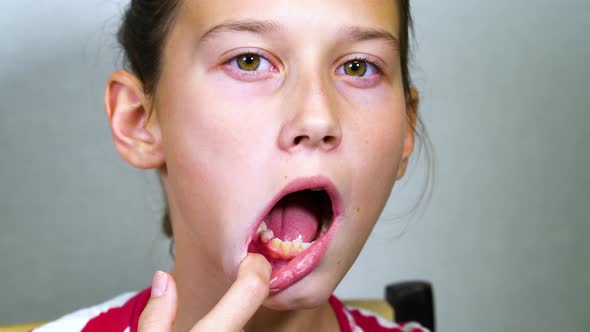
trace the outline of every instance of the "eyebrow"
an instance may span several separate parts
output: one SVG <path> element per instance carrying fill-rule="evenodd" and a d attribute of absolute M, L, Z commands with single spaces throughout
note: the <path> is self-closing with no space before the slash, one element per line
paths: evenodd
<path fill-rule="evenodd" d="M 200 39 L 198 44 L 203 44 L 209 40 L 225 33 L 234 32 L 249 32 L 262 35 L 272 34 L 283 30 L 281 25 L 274 21 L 264 20 L 245 19 L 241 20 L 232 20 L 226 21 L 213 27 L 203 34 Z M 358 42 L 372 40 L 383 40 L 395 51 L 399 51 L 399 40 L 387 30 L 358 26 L 347 26 L 341 29 L 341 33 L 343 33 L 345 38 L 354 42 Z"/>
<path fill-rule="evenodd" d="M 245 19 L 246 20 L 232 20 L 226 21 L 213 27 L 203 34 L 198 42 L 201 44 L 222 34 L 230 32 L 250 32 L 263 35 L 278 32 L 282 30 L 281 26 L 274 21 Z"/>
<path fill-rule="evenodd" d="M 395 51 L 399 51 L 399 40 L 392 34 L 386 30 L 367 27 L 355 26 L 348 26 L 343 29 L 349 39 L 356 42 L 372 40 L 382 40 L 386 42 Z"/>

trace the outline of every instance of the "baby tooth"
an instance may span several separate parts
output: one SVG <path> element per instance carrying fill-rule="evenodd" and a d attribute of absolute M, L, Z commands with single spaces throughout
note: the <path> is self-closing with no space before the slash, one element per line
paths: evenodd
<path fill-rule="evenodd" d="M 281 248 L 283 253 L 285 256 L 289 254 L 291 250 L 292 246 L 293 248 L 293 243 L 290 241 L 283 241 L 281 244 Z"/>
<path fill-rule="evenodd" d="M 267 226 L 265 222 L 264 221 L 259 225 L 258 230 L 258 232 L 260 232 L 267 229 Z"/>
<path fill-rule="evenodd" d="M 302 246 L 302 241 L 299 239 L 297 239 L 293 241 L 293 251 L 297 253 L 301 250 Z"/>
<path fill-rule="evenodd" d="M 274 238 L 274 234 L 272 230 L 266 229 L 260 232 L 260 238 L 263 243 L 267 243 L 273 239 Z"/>
<path fill-rule="evenodd" d="M 311 245 L 312 243 L 303 242 L 302 245 L 302 250 L 304 250 L 308 249 Z"/>
<path fill-rule="evenodd" d="M 281 247 L 282 240 L 281 242 L 281 240 L 277 238 L 273 238 L 270 242 L 272 248 L 279 250 Z"/>

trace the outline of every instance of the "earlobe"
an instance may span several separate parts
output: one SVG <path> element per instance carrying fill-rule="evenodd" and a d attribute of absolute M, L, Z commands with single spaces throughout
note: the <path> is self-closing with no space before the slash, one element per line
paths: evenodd
<path fill-rule="evenodd" d="M 404 148 L 402 158 L 398 169 L 398 173 L 395 180 L 401 179 L 404 175 L 407 168 L 407 165 L 414 148 L 415 134 L 415 130 L 417 118 L 419 103 L 419 94 L 417 90 L 412 87 L 409 92 L 406 103 L 406 119 L 407 119 L 405 136 L 404 143 Z"/>
<path fill-rule="evenodd" d="M 136 167 L 145 169 L 161 167 L 164 162 L 159 124 L 156 116 L 150 116 L 150 106 L 144 94 L 142 84 L 135 76 L 128 72 L 120 70 L 113 73 L 108 80 L 104 100 L 105 111 L 110 125 L 113 138 L 117 151 L 127 162 Z"/>

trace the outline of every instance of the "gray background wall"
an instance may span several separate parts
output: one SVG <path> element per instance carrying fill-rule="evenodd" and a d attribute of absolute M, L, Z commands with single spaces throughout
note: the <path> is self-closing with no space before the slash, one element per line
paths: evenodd
<path fill-rule="evenodd" d="M 590 202 L 590 101 L 590 4 L 587 0 L 549 1 L 453 1 L 413 0 L 417 39 L 414 75 L 423 97 L 422 109 L 436 152 L 436 173 L 432 198 L 412 217 L 400 217 L 415 203 L 424 183 L 424 158 L 417 159 L 408 177 L 398 184 L 375 232 L 355 266 L 336 292 L 342 297 L 381 297 L 385 283 L 413 278 L 429 279 L 435 286 L 439 331 L 583 331 L 590 326 L 589 206 Z M 169 268 L 168 243 L 159 232 L 160 196 L 156 175 L 131 168 L 120 159 L 113 147 L 102 107 L 103 84 L 111 71 L 119 65 L 119 54 L 112 39 L 124 1 L 24 1 L 3 3 L 0 20 L 0 324 L 52 319 L 74 309 L 94 304 L 122 292 L 146 288 L 155 269 Z"/>

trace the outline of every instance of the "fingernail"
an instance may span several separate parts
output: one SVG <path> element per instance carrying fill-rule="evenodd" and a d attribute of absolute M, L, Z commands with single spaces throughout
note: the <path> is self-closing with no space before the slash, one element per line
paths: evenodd
<path fill-rule="evenodd" d="M 154 275 L 151 288 L 151 297 L 159 297 L 166 293 L 166 289 L 167 291 L 168 278 L 167 274 L 161 271 L 157 271 Z"/>

